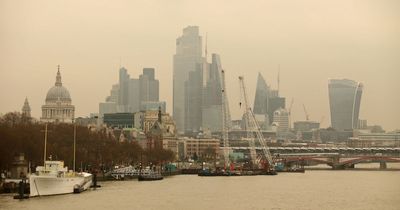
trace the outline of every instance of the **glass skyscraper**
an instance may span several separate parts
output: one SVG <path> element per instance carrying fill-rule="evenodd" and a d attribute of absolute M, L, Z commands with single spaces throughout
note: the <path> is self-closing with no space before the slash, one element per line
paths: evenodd
<path fill-rule="evenodd" d="M 255 95 L 253 112 L 256 114 L 263 114 L 263 115 L 267 114 L 267 110 L 269 94 L 269 88 L 267 85 L 265 80 L 261 74 L 259 72 L 257 80 L 256 91 Z"/>
<path fill-rule="evenodd" d="M 202 38 L 199 34 L 199 26 L 189 26 L 183 29 L 183 35 L 176 39 L 176 53 L 173 58 L 173 117 L 176 123 L 177 129 L 178 131 L 183 132 L 185 129 L 185 120 L 189 119 L 185 116 L 185 112 L 187 113 L 186 106 L 191 103 L 185 99 L 185 89 L 186 89 L 185 85 L 189 79 L 189 72 L 195 72 L 198 68 L 198 66 L 202 64 L 204 60 L 202 56 Z"/>
<path fill-rule="evenodd" d="M 329 98 L 331 117 L 331 126 L 337 130 L 348 130 L 357 128 L 359 118 L 359 114 L 361 98 L 363 89 L 363 84 L 352 80 L 344 79 L 330 79 L 328 84 L 329 94 Z"/>

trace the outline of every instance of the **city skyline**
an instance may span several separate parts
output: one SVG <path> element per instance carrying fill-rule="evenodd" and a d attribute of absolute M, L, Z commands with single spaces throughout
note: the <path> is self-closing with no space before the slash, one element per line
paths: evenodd
<path fill-rule="evenodd" d="M 281 78 L 280 93 L 288 101 L 295 99 L 292 111 L 292 122 L 305 119 L 301 104 L 305 104 L 312 120 L 319 121 L 324 116 L 322 127 L 329 126 L 330 119 L 328 89 L 328 78 L 345 78 L 363 82 L 365 86 L 362 98 L 359 119 L 368 119 L 368 124 L 380 124 L 388 131 L 398 128 L 397 118 L 400 112 L 396 105 L 400 103 L 400 97 L 396 95 L 400 85 L 396 80 L 399 76 L 400 61 L 396 58 L 400 51 L 399 34 L 399 27 L 393 27 L 399 17 L 395 12 L 399 5 L 395 3 L 390 4 L 366 2 L 354 5 L 343 1 L 335 3 L 310 2 L 307 11 L 312 15 L 320 15 L 326 13 L 320 21 L 306 23 L 307 18 L 303 12 L 297 11 L 298 4 L 284 9 L 280 3 L 267 4 L 259 3 L 259 7 L 271 13 L 257 20 L 257 16 L 239 18 L 225 26 L 218 25 L 228 18 L 235 18 L 233 7 L 227 6 L 225 18 L 215 18 L 215 23 L 210 24 L 203 14 L 215 14 L 212 10 L 199 11 L 189 14 L 180 12 L 168 19 L 169 23 L 164 25 L 156 22 L 177 11 L 172 8 L 158 8 L 162 13 L 149 15 L 151 18 L 147 24 L 152 26 L 142 25 L 130 14 L 124 14 L 113 19 L 100 18 L 103 11 L 114 12 L 118 9 L 127 10 L 119 5 L 107 9 L 102 4 L 94 4 L 95 9 L 93 18 L 83 18 L 91 27 L 84 29 L 85 24 L 75 23 L 78 19 L 68 16 L 75 8 L 71 3 L 64 8 L 51 2 L 46 9 L 28 3 L 22 7 L 12 2 L 2 2 L 0 26 L 5 33 L 0 36 L 0 58 L 5 59 L 0 62 L 1 89 L 0 94 L 3 98 L 13 95 L 10 99 L 2 101 L 0 112 L 4 114 L 10 111 L 19 111 L 27 96 L 34 117 L 39 118 L 46 91 L 53 84 L 56 65 L 60 64 L 62 68 L 63 78 L 72 96 L 76 110 L 75 116 L 86 116 L 98 110 L 98 104 L 108 95 L 110 87 L 117 81 L 117 73 L 121 64 L 130 70 L 132 77 L 138 77 L 143 67 L 151 66 L 156 69 L 160 83 L 160 101 L 167 101 L 167 112 L 172 113 L 172 56 L 175 51 L 175 39 L 180 35 L 183 28 L 189 25 L 197 25 L 200 29 L 200 36 L 208 35 L 208 51 L 219 53 L 226 73 L 227 88 L 233 119 L 239 119 L 242 113 L 238 105 L 239 100 L 237 76 L 244 75 L 246 79 L 250 102 L 254 101 L 256 79 L 259 71 L 265 78 L 267 83 L 276 89 L 276 78 L 279 63 L 281 67 Z M 243 4 L 243 15 L 258 9 Z M 77 10 L 83 11 L 89 8 L 90 3 L 79 3 Z M 138 5 L 135 11 L 140 13 L 140 8 L 146 8 L 154 5 Z M 180 8 L 190 10 L 195 5 L 185 4 Z M 39 13 L 55 16 L 57 20 L 53 21 Z M 278 18 L 280 25 L 271 24 L 270 19 Z M 117 35 L 111 36 L 108 27 L 112 28 Z M 343 12 L 343 17 L 336 16 L 336 12 Z M 24 14 L 30 18 L 22 19 L 19 14 Z M 255 21 L 255 24 L 246 25 L 246 21 Z M 331 9 L 324 9 L 327 3 Z M 100 26 L 104 22 L 106 30 Z M 293 26 L 292 20 L 299 24 Z M 192 18 L 181 20 L 190 15 Z M 208 3 L 199 3 L 201 7 Z M 136 29 L 135 23 L 141 26 Z M 237 30 L 239 26 L 244 30 Z"/>

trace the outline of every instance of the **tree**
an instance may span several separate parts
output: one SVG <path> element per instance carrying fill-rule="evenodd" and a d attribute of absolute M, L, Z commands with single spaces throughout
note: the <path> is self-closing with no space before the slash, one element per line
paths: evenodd
<path fill-rule="evenodd" d="M 145 158 L 150 162 L 157 163 L 174 160 L 175 156 L 173 152 L 159 147 L 154 150 L 145 151 L 134 141 L 120 142 L 108 133 L 104 129 L 94 132 L 83 126 L 76 126 L 76 170 L 79 170 L 82 162 L 83 168 L 90 166 L 98 168 L 111 168 L 116 164 L 122 163 L 127 164 L 134 164 L 140 160 L 140 154 L 145 153 Z M 43 165 L 44 133 L 44 123 L 36 123 L 24 115 L 14 112 L 0 117 L 0 170 L 9 170 L 15 154 L 24 153 L 26 158 L 34 168 L 39 165 Z M 55 124 L 49 122 L 48 127 L 47 156 L 52 155 L 53 159 L 63 160 L 66 166 L 72 169 L 73 163 L 73 137 L 74 124 L 59 123 Z"/>

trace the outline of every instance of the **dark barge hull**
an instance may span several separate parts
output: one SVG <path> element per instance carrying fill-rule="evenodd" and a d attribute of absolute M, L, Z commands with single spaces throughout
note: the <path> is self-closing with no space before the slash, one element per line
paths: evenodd
<path fill-rule="evenodd" d="M 305 173 L 305 169 L 295 169 L 293 170 L 286 170 L 278 171 L 278 172 L 293 173 Z"/>
<path fill-rule="evenodd" d="M 277 175 L 277 172 L 275 171 L 251 171 L 251 173 L 249 172 L 235 173 L 217 172 L 199 172 L 198 175 L 199 176 L 213 177 L 214 176 L 249 176 L 266 175 Z"/>
<path fill-rule="evenodd" d="M 228 173 L 212 172 L 202 172 L 198 173 L 198 176 L 241 176 L 241 174 L 233 173 Z"/>
<path fill-rule="evenodd" d="M 162 180 L 163 178 L 162 176 L 158 177 L 150 177 L 142 176 L 138 176 L 138 181 L 153 181 Z"/>

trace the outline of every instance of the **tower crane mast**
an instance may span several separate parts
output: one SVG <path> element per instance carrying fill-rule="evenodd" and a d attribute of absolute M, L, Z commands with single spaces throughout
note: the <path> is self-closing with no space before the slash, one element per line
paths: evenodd
<path fill-rule="evenodd" d="M 222 112 L 222 136 L 224 148 L 224 157 L 226 167 L 230 163 L 229 158 L 229 131 L 231 128 L 231 118 L 229 109 L 229 105 L 226 91 L 225 78 L 225 71 L 221 69 L 221 86 L 222 84 L 221 93 L 221 100 L 222 106 L 221 104 Z"/>
<path fill-rule="evenodd" d="M 309 115 L 304 104 L 303 103 L 303 108 L 305 113 L 306 119 L 306 121 L 309 121 Z"/>
<path fill-rule="evenodd" d="M 294 101 L 294 98 L 292 98 L 291 101 L 288 111 L 289 117 L 289 128 L 292 128 L 292 125 L 291 127 L 292 123 L 291 112 Z"/>
<path fill-rule="evenodd" d="M 244 79 L 243 76 L 240 76 L 239 78 L 240 84 L 239 82 L 240 88 L 240 93 L 243 94 L 244 104 L 244 114 L 245 128 L 247 132 L 247 138 L 249 141 L 250 151 L 250 155 L 253 165 L 256 165 L 257 163 L 257 157 L 256 153 L 254 136 L 251 128 L 250 127 L 250 121 L 248 111 L 249 108 L 247 95 L 243 80 Z M 242 106 L 242 102 L 240 102 L 239 105 Z"/>

